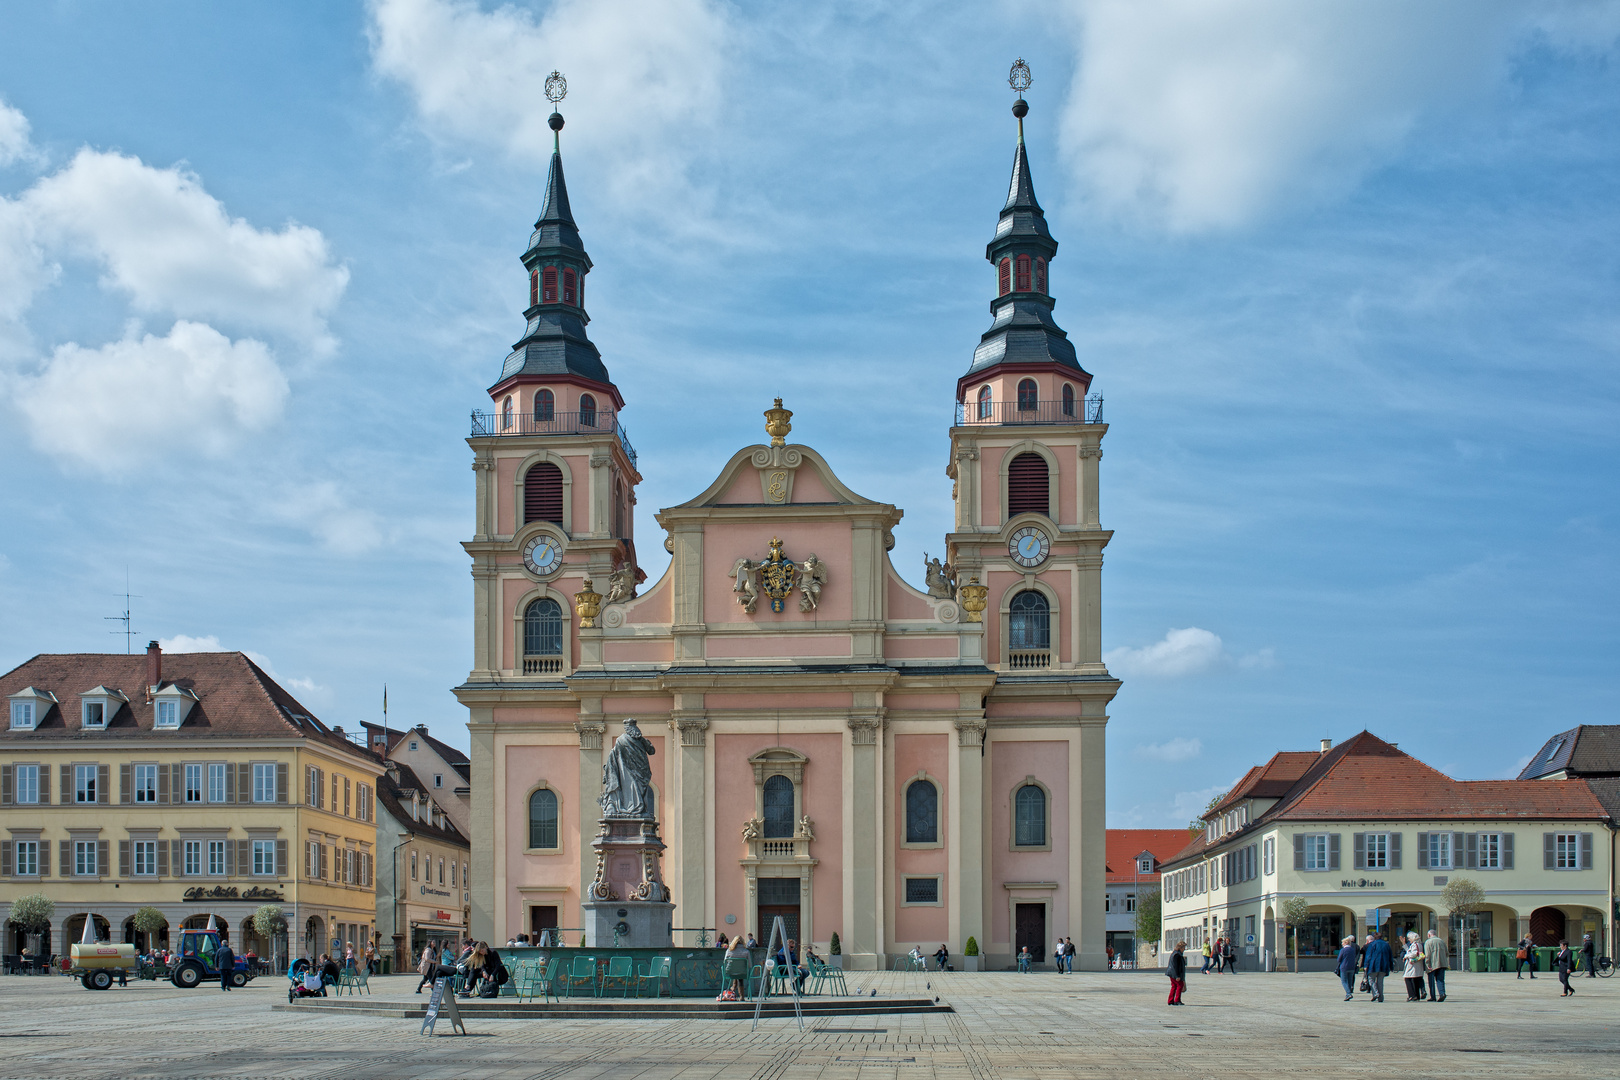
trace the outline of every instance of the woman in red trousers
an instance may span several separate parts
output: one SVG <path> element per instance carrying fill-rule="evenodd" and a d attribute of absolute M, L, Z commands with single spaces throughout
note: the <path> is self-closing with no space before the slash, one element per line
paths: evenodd
<path fill-rule="evenodd" d="M 1168 999 L 1168 1005 L 1182 1005 L 1182 996 L 1186 988 L 1187 961 L 1185 956 L 1186 942 L 1182 941 L 1177 943 L 1167 962 L 1166 973 L 1170 980 L 1170 987 Z"/>

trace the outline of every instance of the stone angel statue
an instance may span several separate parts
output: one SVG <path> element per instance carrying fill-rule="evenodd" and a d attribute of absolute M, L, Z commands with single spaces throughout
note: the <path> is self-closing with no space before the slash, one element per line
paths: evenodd
<path fill-rule="evenodd" d="M 625 601 L 634 597 L 635 593 L 635 568 L 627 564 L 621 568 L 612 572 L 609 577 L 609 592 L 603 601 L 604 605 Z"/>
<path fill-rule="evenodd" d="M 939 559 L 930 559 L 925 552 L 925 575 L 928 593 L 930 597 L 942 599 L 954 599 L 956 593 L 955 568 L 949 564 L 942 564 Z"/>
<path fill-rule="evenodd" d="M 817 610 L 823 586 L 827 583 L 827 570 L 825 564 L 819 560 L 815 553 L 810 553 L 802 566 L 802 575 L 799 582 L 800 594 L 799 609 L 802 613 Z"/>
<path fill-rule="evenodd" d="M 814 825 L 813 821 L 807 815 L 803 815 L 798 824 L 797 837 L 810 841 L 815 841 Z"/>
<path fill-rule="evenodd" d="M 744 822 L 741 832 L 741 838 L 745 842 L 761 839 L 764 820 L 758 817 L 753 817 Z"/>
<path fill-rule="evenodd" d="M 731 573 L 735 580 L 734 591 L 737 595 L 737 601 L 747 614 L 754 614 L 758 598 L 757 566 L 746 557 L 738 558 Z"/>

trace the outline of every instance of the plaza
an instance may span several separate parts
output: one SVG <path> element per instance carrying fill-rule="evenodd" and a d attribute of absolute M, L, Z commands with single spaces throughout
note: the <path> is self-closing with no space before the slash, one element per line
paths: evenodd
<path fill-rule="evenodd" d="M 1363 1077 L 1390 1072 L 1409 1077 L 1564 1077 L 1610 1075 L 1620 1047 L 1613 1023 L 1620 982 L 1579 979 L 1575 998 L 1559 1000 L 1557 978 L 1453 974 L 1445 1004 L 1344 1002 L 1330 973 L 1191 976 L 1187 1007 L 1171 1011 L 1164 1003 L 1166 980 L 1156 973 L 1044 973 L 860 974 L 850 984 L 886 996 L 937 994 L 955 1010 L 949 1013 L 812 1018 L 800 1034 L 792 1020 L 742 1021 L 681 1020 L 484 1020 L 468 1014 L 468 1035 L 420 1036 L 421 1020 L 271 1010 L 284 1000 L 284 979 L 264 977 L 240 992 L 182 991 L 160 982 L 93 994 L 64 978 L 0 978 L 0 1077 L 244 1077 L 609 1078 L 968 1078 L 972 1080 L 1087 1077 Z M 419 1004 L 413 975 L 373 979 L 374 999 Z"/>

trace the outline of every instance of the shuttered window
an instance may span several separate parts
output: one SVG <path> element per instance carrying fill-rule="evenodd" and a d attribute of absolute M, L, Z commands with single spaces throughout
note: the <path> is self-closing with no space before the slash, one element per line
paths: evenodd
<path fill-rule="evenodd" d="M 563 271 L 563 302 L 569 304 L 576 304 L 576 273 L 571 267 Z"/>
<path fill-rule="evenodd" d="M 1042 258 L 1036 258 L 1034 266 L 1034 292 L 1045 294 L 1047 290 L 1046 277 L 1046 261 Z"/>
<path fill-rule="evenodd" d="M 1049 485 L 1047 461 L 1036 453 L 1023 453 L 1016 456 L 1010 464 L 1008 472 L 1008 516 L 1028 512 L 1049 514 Z"/>
<path fill-rule="evenodd" d="M 529 301 L 531 307 L 538 303 L 539 279 L 539 270 L 531 271 L 530 292 L 530 296 Z"/>
<path fill-rule="evenodd" d="M 1016 261 L 1016 291 L 1025 292 L 1030 291 L 1031 283 L 1031 261 L 1028 255 L 1019 255 Z"/>
<path fill-rule="evenodd" d="M 563 493 L 562 474 L 560 468 L 554 464 L 543 462 L 532 467 L 524 477 L 524 522 L 545 521 L 563 524 Z"/>
<path fill-rule="evenodd" d="M 1004 259 L 999 263 L 998 272 L 998 281 L 999 295 L 1005 295 L 1011 291 L 1011 259 Z"/>
<path fill-rule="evenodd" d="M 553 266 L 544 267 L 542 278 L 542 302 L 553 303 L 557 301 L 557 269 Z"/>

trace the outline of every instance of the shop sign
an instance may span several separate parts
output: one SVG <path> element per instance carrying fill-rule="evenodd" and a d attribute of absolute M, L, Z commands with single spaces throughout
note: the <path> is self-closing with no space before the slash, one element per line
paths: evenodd
<path fill-rule="evenodd" d="M 434 912 L 434 918 L 443 921 L 450 921 L 452 918 L 451 914 L 441 910 Z"/>
<path fill-rule="evenodd" d="M 235 886 L 216 886 L 212 888 L 204 886 L 196 886 L 184 891 L 183 900 L 188 902 L 231 899 L 274 901 L 284 900 L 283 894 L 278 889 L 256 886 L 241 891 Z"/>
<path fill-rule="evenodd" d="M 421 895 L 434 895 L 448 898 L 453 895 L 450 891 L 441 889 L 432 888 L 423 884 L 420 888 Z"/>
<path fill-rule="evenodd" d="M 1341 888 L 1385 888 L 1385 883 L 1381 880 L 1365 878 L 1358 879 L 1341 879 Z"/>

